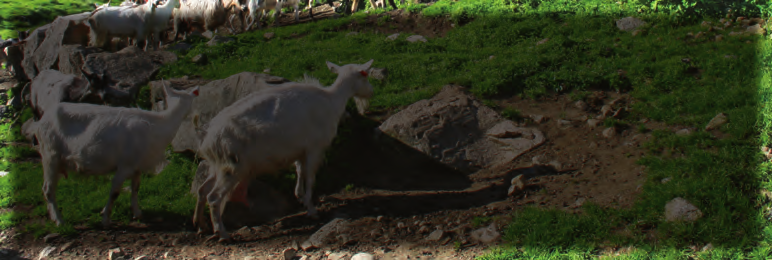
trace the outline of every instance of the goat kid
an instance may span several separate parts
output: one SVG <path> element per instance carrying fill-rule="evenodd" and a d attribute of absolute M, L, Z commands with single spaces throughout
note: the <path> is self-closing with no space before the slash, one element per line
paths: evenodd
<path fill-rule="evenodd" d="M 157 1 L 149 1 L 142 5 L 131 7 L 122 6 L 116 7 L 111 6 L 99 8 L 93 11 L 87 21 L 91 28 L 91 45 L 101 48 L 114 37 L 133 37 L 135 45 L 141 42 L 145 43 L 151 27 L 150 25 L 152 17 L 157 8 Z"/>
<path fill-rule="evenodd" d="M 55 193 L 58 181 L 62 174 L 66 179 L 68 170 L 88 175 L 104 175 L 115 172 L 107 205 L 102 210 L 103 219 L 102 224 L 107 228 L 110 224 L 110 217 L 114 203 L 118 196 L 125 180 L 131 179 L 131 203 L 134 218 L 141 218 L 141 211 L 138 204 L 138 195 L 141 173 L 153 170 L 159 173 L 165 161 L 165 149 L 174 137 L 180 125 L 191 109 L 193 98 L 198 96 L 198 87 L 185 91 L 174 90 L 164 85 L 164 92 L 167 97 L 168 109 L 158 112 L 147 111 L 139 109 L 64 102 L 57 104 L 52 111 L 45 113 L 39 121 L 33 122 L 34 134 L 39 143 L 39 153 L 41 154 L 44 174 L 44 183 L 42 188 L 50 218 L 60 226 L 64 221 L 57 206 Z"/>
<path fill-rule="evenodd" d="M 307 209 L 307 214 L 312 217 L 317 215 L 316 208 L 312 201 L 312 189 L 317 171 L 323 160 L 324 152 L 331 144 L 337 133 L 337 129 L 347 101 L 354 97 L 361 114 L 366 108 L 368 99 L 373 96 L 373 87 L 368 81 L 368 70 L 374 61 L 371 60 L 364 64 L 349 64 L 342 66 L 327 62 L 328 68 L 339 76 L 330 87 L 323 87 L 319 84 L 289 82 L 275 87 L 250 94 L 224 109 L 210 121 L 209 126 L 199 148 L 199 153 L 210 165 L 206 180 L 199 187 L 193 221 L 199 228 L 199 234 L 209 227 L 203 217 L 203 208 L 208 201 L 211 219 L 215 234 L 206 240 L 218 238 L 220 242 L 231 240 L 221 219 L 227 201 L 235 196 L 243 196 L 248 181 L 260 175 L 273 173 L 295 161 L 298 178 L 295 190 L 296 197 L 301 198 Z M 234 194 L 234 188 L 242 190 L 241 194 Z"/>

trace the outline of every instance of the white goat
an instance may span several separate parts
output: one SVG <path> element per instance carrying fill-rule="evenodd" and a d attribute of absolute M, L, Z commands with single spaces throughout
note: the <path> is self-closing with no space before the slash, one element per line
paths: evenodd
<path fill-rule="evenodd" d="M 203 208 L 208 201 L 215 234 L 207 240 L 218 238 L 221 243 L 230 239 L 222 221 L 225 202 L 235 196 L 244 196 L 249 180 L 259 175 L 273 173 L 295 161 L 297 176 L 295 192 L 296 197 L 303 200 L 309 216 L 316 216 L 316 209 L 311 196 L 316 172 L 323 159 L 325 149 L 331 144 L 337 133 L 337 128 L 348 100 L 353 97 L 361 101 L 356 103 L 361 114 L 366 108 L 368 99 L 373 96 L 373 86 L 368 82 L 367 71 L 374 61 L 371 60 L 364 64 L 351 64 L 340 66 L 327 62 L 328 68 L 339 76 L 330 87 L 323 87 L 319 84 L 290 82 L 275 87 L 250 94 L 225 108 L 212 119 L 202 141 L 198 152 L 210 164 L 208 176 L 198 189 L 196 206 L 193 221 L 199 228 L 199 233 L 203 233 L 202 229 L 208 226 L 203 217 Z"/>
<path fill-rule="evenodd" d="M 299 11 L 300 13 L 299 4 L 300 0 L 249 0 L 247 7 L 249 11 L 249 16 L 250 21 L 246 28 L 251 28 L 256 21 L 259 29 L 262 29 L 260 20 L 267 10 L 275 9 L 274 16 L 274 23 L 278 25 L 280 19 L 276 18 L 281 16 L 282 12 L 282 8 L 294 7 L 295 15 L 295 22 L 299 22 Z M 315 21 L 313 14 L 312 8 L 309 8 L 309 14 L 311 19 Z M 308 6 L 311 7 L 313 0 L 308 0 Z"/>
<path fill-rule="evenodd" d="M 151 17 L 149 24 L 149 31 L 152 35 L 152 37 L 148 39 L 147 45 L 153 46 L 154 50 L 157 49 L 162 42 L 161 33 L 169 28 L 169 24 L 174 10 L 180 7 L 180 0 L 168 0 L 163 5 L 157 6 Z"/>
<path fill-rule="evenodd" d="M 240 10 L 240 4 L 235 0 L 182 0 L 179 8 L 174 10 L 173 16 L 174 40 L 179 36 L 180 32 L 184 32 L 185 37 L 194 27 L 201 31 L 211 31 L 217 34 L 217 28 L 226 23 L 226 14 L 234 7 Z"/>
<path fill-rule="evenodd" d="M 105 7 L 96 9 L 88 19 L 91 29 L 91 45 L 102 48 L 109 41 L 114 37 L 131 37 L 135 38 L 135 44 L 145 41 L 149 33 L 150 23 L 151 18 L 156 9 L 156 1 L 150 1 L 144 4 L 133 7 L 127 7 L 123 6 L 117 7 Z"/>
<path fill-rule="evenodd" d="M 59 226 L 64 222 L 56 203 L 55 191 L 61 173 L 66 179 L 68 170 L 90 175 L 104 175 L 115 171 L 108 202 L 102 212 L 103 217 L 102 224 L 106 227 L 110 225 L 110 216 L 114 202 L 119 195 L 124 181 L 130 178 L 132 182 L 131 189 L 131 201 L 134 218 L 142 217 L 137 195 L 139 188 L 141 173 L 152 170 L 160 171 L 159 167 L 165 163 L 165 150 L 174 137 L 181 123 L 191 109 L 193 98 L 198 95 L 198 87 L 185 91 L 177 91 L 164 86 L 164 91 L 167 96 L 168 109 L 158 112 L 147 111 L 139 109 L 64 102 L 57 104 L 53 110 L 44 114 L 40 121 L 34 122 L 35 136 L 39 143 L 39 151 L 41 155 L 44 173 L 43 193 L 45 197 L 50 218 Z"/>

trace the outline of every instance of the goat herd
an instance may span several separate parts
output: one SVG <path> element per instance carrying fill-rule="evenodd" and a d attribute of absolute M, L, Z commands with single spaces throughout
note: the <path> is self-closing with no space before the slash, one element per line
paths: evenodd
<path fill-rule="evenodd" d="M 118 6 L 109 6 L 110 2 L 102 5 L 95 4 L 95 8 L 88 19 L 91 30 L 91 45 L 103 48 L 106 43 L 114 37 L 134 40 L 134 44 L 144 43 L 146 50 L 148 45 L 156 48 L 161 40 L 161 34 L 173 28 L 174 39 L 177 39 L 181 32 L 185 35 L 193 29 L 216 32 L 218 28 L 226 23 L 227 14 L 234 12 L 227 21 L 230 25 L 229 31 L 234 34 L 233 21 L 236 15 L 241 16 L 242 30 L 250 29 L 256 23 L 261 28 L 260 18 L 267 10 L 275 9 L 274 18 L 281 14 L 282 8 L 294 6 L 295 14 L 295 22 L 299 21 L 299 0 L 247 0 L 203 0 L 126 0 Z M 311 6 L 315 0 L 308 0 L 309 15 L 314 19 Z M 332 7 L 332 2 L 328 0 L 328 4 Z M 247 19 L 250 23 L 245 27 Z M 278 18 L 274 22 L 278 24 Z"/>
<path fill-rule="evenodd" d="M 289 82 L 247 95 L 222 110 L 206 126 L 197 152 L 209 165 L 205 180 L 199 187 L 196 194 L 197 200 L 193 220 L 200 234 L 210 229 L 203 216 L 205 203 L 209 204 L 214 234 L 207 241 L 218 238 L 220 242 L 231 240 L 223 224 L 222 216 L 227 201 L 245 201 L 246 191 L 249 181 L 258 175 L 274 173 L 294 162 L 296 167 L 297 179 L 295 195 L 307 208 L 308 216 L 316 217 L 316 209 L 311 196 L 316 173 L 323 159 L 325 149 L 330 146 L 337 133 L 337 127 L 345 111 L 346 102 L 353 97 L 360 114 L 364 112 L 374 91 L 368 80 L 368 73 L 373 61 L 362 64 L 350 64 L 339 66 L 327 61 L 327 67 L 339 76 L 331 86 L 323 87 L 318 80 L 308 76 L 302 82 Z M 187 118 L 195 97 L 211 94 L 207 89 L 174 90 L 163 84 L 167 107 L 164 111 L 147 111 L 136 108 L 116 107 L 83 103 L 60 102 L 47 105 L 39 119 L 32 121 L 26 131 L 37 140 L 44 173 L 43 193 L 51 220 L 60 225 L 64 222 L 55 199 L 56 188 L 59 178 L 72 171 L 87 175 L 105 175 L 114 172 L 108 203 L 101 212 L 103 226 L 109 227 L 112 208 L 124 182 L 131 178 L 131 204 L 134 218 L 142 217 L 137 198 L 141 173 L 154 170 L 159 172 L 165 162 L 165 150 L 175 136 L 183 120 Z"/>

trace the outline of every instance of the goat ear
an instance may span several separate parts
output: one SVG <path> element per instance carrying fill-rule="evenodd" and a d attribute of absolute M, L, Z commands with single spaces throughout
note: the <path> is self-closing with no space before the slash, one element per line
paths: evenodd
<path fill-rule="evenodd" d="M 192 95 L 197 96 L 199 95 L 199 86 L 195 86 L 197 87 L 192 88 L 187 92 Z"/>
<path fill-rule="evenodd" d="M 374 59 L 371 59 L 371 60 L 361 65 L 361 70 L 364 71 L 368 71 L 374 61 Z"/>
<path fill-rule="evenodd" d="M 337 74 L 339 73 L 339 68 L 341 68 L 337 65 L 328 61 L 326 61 L 326 63 L 331 72 Z"/>

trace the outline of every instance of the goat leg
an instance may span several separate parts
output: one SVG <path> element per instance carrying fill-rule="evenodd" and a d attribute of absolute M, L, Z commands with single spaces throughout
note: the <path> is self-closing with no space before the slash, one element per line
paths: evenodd
<path fill-rule="evenodd" d="M 49 156 L 43 156 L 44 179 L 44 183 L 42 189 L 45 200 L 46 198 L 48 212 L 51 220 L 55 221 L 56 225 L 59 226 L 64 222 L 61 214 L 57 207 L 56 198 L 56 191 L 59 178 L 60 168 L 58 165 L 59 161 L 56 159 L 49 158 Z"/>
<path fill-rule="evenodd" d="M 136 172 L 132 177 L 131 188 L 131 204 L 133 213 L 133 217 L 136 221 L 137 220 L 141 219 L 142 215 L 142 213 L 139 206 L 138 197 L 139 185 L 140 187 L 141 176 L 140 172 Z"/>
<path fill-rule="evenodd" d="M 310 151 L 306 152 L 304 160 L 301 160 L 301 164 L 300 168 L 305 178 L 304 184 L 305 192 L 303 199 L 303 203 L 307 209 L 307 215 L 314 218 L 318 218 L 317 211 L 312 199 L 313 188 L 315 180 L 315 176 L 316 172 L 321 164 L 324 154 L 323 149 L 316 149 L 318 150 Z"/>
<path fill-rule="evenodd" d="M 214 226 L 214 236 L 209 238 L 212 239 L 216 236 L 219 236 L 219 241 L 224 242 L 230 240 L 230 237 L 225 228 L 222 217 L 226 204 L 224 200 L 229 193 L 233 190 L 238 182 L 237 176 L 242 172 L 234 169 L 227 169 L 222 171 L 217 175 L 213 191 L 208 194 L 207 199 L 209 203 L 211 220 Z"/>
<path fill-rule="evenodd" d="M 210 230 L 208 223 L 204 219 L 204 208 L 207 201 L 207 196 L 212 190 L 214 186 L 215 182 L 215 175 L 210 172 L 209 177 L 202 183 L 197 192 L 197 201 L 194 213 L 193 222 L 194 226 L 198 226 L 198 235 L 202 235 L 206 231 Z"/>
<path fill-rule="evenodd" d="M 126 179 L 134 173 L 134 171 L 119 167 L 117 172 L 113 178 L 112 185 L 107 205 L 104 208 L 102 212 L 103 217 L 102 224 L 104 228 L 108 228 L 111 223 L 110 217 L 114 203 L 120 194 L 121 188 Z"/>
<path fill-rule="evenodd" d="M 304 183 L 305 177 L 305 172 L 304 167 L 300 160 L 299 160 L 295 162 L 296 167 L 297 181 L 296 179 L 295 195 L 298 200 L 298 202 L 302 203 L 303 202 L 302 198 L 304 197 L 305 191 Z"/>

